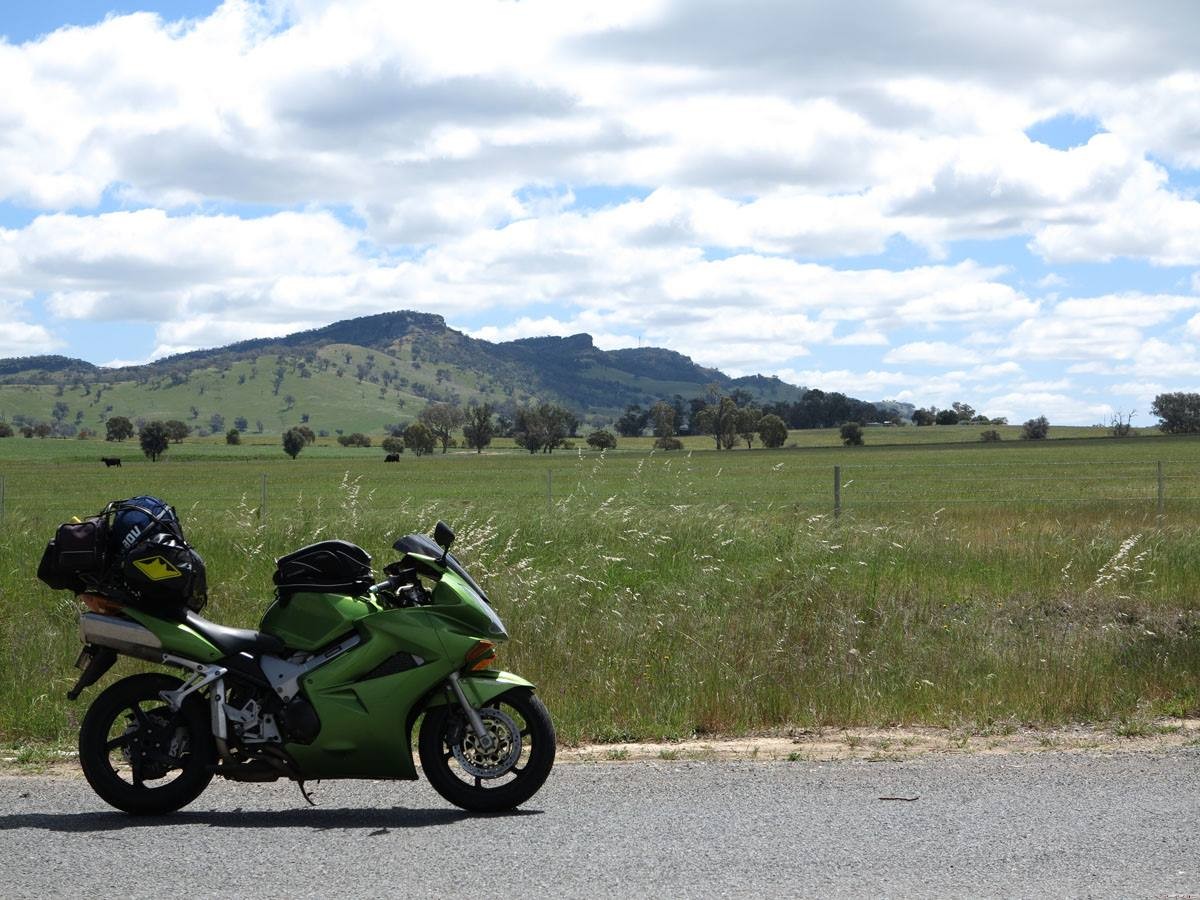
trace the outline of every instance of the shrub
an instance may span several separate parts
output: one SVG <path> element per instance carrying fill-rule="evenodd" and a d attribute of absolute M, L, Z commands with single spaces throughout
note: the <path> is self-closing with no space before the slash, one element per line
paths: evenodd
<path fill-rule="evenodd" d="M 395 436 L 391 436 L 386 438 L 382 441 L 381 446 L 385 453 L 390 454 L 400 454 L 404 452 L 405 448 L 404 440 L 400 437 Z"/>
<path fill-rule="evenodd" d="M 857 446 L 865 444 L 861 427 L 858 423 L 850 422 L 842 425 L 840 429 L 840 434 L 843 444 L 847 446 Z"/>
<path fill-rule="evenodd" d="M 1001 437 L 998 431 L 994 429 L 987 429 L 989 430 L 982 431 L 980 435 L 980 440 L 984 442 L 997 442 L 1001 441 Z"/>
<path fill-rule="evenodd" d="M 1041 416 L 1035 419 L 1031 419 L 1025 422 L 1022 427 L 1021 439 L 1026 440 L 1042 440 L 1047 438 L 1048 432 L 1050 426 L 1046 416 Z"/>
<path fill-rule="evenodd" d="M 306 440 L 303 434 L 296 428 L 290 428 L 282 435 L 282 445 L 285 452 L 294 460 L 302 450 L 306 444 Z"/>
<path fill-rule="evenodd" d="M 225 438 L 228 445 L 238 445 L 241 443 L 240 438 L 240 431 L 236 428 L 227 430 Z"/>
<path fill-rule="evenodd" d="M 0 422 L 0 438 L 12 437 L 15 434 L 13 429 L 7 422 Z"/>
<path fill-rule="evenodd" d="M 758 424 L 759 435 L 764 447 L 771 448 L 777 448 L 782 447 L 787 438 L 787 426 L 779 416 L 773 414 L 763 415 Z"/>
<path fill-rule="evenodd" d="M 672 436 L 664 436 L 656 439 L 654 443 L 654 448 L 668 451 L 675 450 L 681 450 L 684 446 L 679 439 Z"/>
<path fill-rule="evenodd" d="M 344 447 L 358 447 L 367 448 L 371 446 L 371 438 L 359 432 L 356 432 L 349 435 L 340 435 L 337 439 L 338 443 Z"/>
<path fill-rule="evenodd" d="M 586 438 L 586 443 L 595 450 L 603 450 L 614 449 L 617 445 L 616 437 L 610 432 L 606 430 L 601 429 L 592 432 Z"/>

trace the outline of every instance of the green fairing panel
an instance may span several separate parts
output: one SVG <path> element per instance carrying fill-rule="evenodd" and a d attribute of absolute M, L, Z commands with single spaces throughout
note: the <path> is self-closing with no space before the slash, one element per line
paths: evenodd
<path fill-rule="evenodd" d="M 322 648 L 352 630 L 356 622 L 379 611 L 379 607 L 373 602 L 365 599 L 335 594 L 298 592 L 285 601 L 277 600 L 269 607 L 262 619 L 260 630 L 282 639 L 289 648 L 310 652 Z"/>
<path fill-rule="evenodd" d="M 353 651 L 336 658 L 302 679 L 303 692 L 318 711 L 322 730 L 313 745 L 286 744 L 286 748 L 307 778 L 416 778 L 409 735 L 404 732 L 413 705 L 432 691 L 453 670 L 462 654 L 448 657 L 443 637 L 451 639 L 435 616 L 425 609 L 386 610 L 362 617 L 356 625 L 365 642 Z M 399 652 L 421 657 L 425 663 L 412 669 L 380 677 L 365 677 L 388 659 Z"/>
<path fill-rule="evenodd" d="M 461 678 L 460 682 L 469 701 L 475 706 L 480 706 L 514 688 L 523 688 L 534 689 L 534 684 L 511 672 L 496 670 L 484 670 Z M 429 706 L 439 705 L 448 702 L 445 696 L 440 694 L 429 699 Z"/>
<path fill-rule="evenodd" d="M 162 643 L 163 652 L 201 662 L 216 662 L 226 655 L 198 633 L 184 623 L 166 620 L 139 611 L 131 607 L 126 607 L 123 612 L 156 635 Z"/>

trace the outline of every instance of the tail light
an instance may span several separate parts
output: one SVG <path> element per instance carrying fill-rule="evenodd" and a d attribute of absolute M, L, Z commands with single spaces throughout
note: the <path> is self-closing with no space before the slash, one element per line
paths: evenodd
<path fill-rule="evenodd" d="M 122 608 L 122 604 L 102 595 L 90 593 L 77 594 L 77 598 L 91 611 L 98 614 L 114 616 L 119 614 Z"/>

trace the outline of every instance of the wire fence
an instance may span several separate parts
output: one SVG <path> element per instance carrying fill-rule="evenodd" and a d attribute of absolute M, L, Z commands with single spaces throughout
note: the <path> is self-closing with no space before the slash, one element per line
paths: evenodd
<path fill-rule="evenodd" d="M 1161 460 L 1148 463 L 1099 464 L 1045 462 L 1014 469 L 1010 466 L 970 465 L 940 466 L 917 465 L 857 466 L 833 466 L 831 501 L 834 515 L 894 506 L 998 506 L 1063 507 L 1103 504 L 1165 516 L 1170 511 L 1200 504 L 1200 474 L 1193 460 Z"/>
<path fill-rule="evenodd" d="M 818 514 L 870 516 L 906 509 L 969 508 L 1076 508 L 1090 505 L 1160 516 L 1178 512 L 1200 515 L 1200 461 L 1185 458 L 1113 463 L 1034 461 L 971 464 L 897 463 L 830 465 L 789 462 L 765 467 L 750 454 L 712 455 L 693 465 L 680 456 L 657 460 L 658 467 L 619 468 L 602 473 L 568 462 L 507 468 L 502 464 L 482 471 L 472 462 L 424 467 L 418 480 L 392 466 L 372 465 L 355 473 L 333 464 L 317 470 L 283 466 L 264 471 L 213 472 L 205 465 L 143 468 L 137 474 L 26 468 L 0 472 L 0 526 L 15 516 L 42 522 L 89 514 L 114 497 L 153 493 L 170 499 L 181 512 L 225 513 L 237 509 L 265 523 L 305 504 L 339 504 L 350 486 L 376 504 L 394 503 L 404 497 L 451 507 L 498 509 L 539 506 L 554 515 L 566 499 L 585 493 L 598 498 L 613 496 L 651 506 L 721 505 L 741 509 L 787 506 Z"/>

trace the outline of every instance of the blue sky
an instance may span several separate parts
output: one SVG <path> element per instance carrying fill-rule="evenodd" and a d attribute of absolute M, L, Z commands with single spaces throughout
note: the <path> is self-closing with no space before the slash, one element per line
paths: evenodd
<path fill-rule="evenodd" d="M 117 365 L 392 309 L 422 309 L 487 340 L 588 331 L 602 348 L 659 344 L 735 374 L 763 373 L 854 396 L 944 406 L 961 399 L 990 415 L 1088 423 L 1131 410 L 1144 425 L 1156 392 L 1200 389 L 1200 72 L 1191 43 L 1200 11 L 1161 0 L 1138 4 L 1057 0 L 1013 5 L 851 2 L 821 11 L 779 0 L 731 6 L 717 1 L 465 0 L 405 7 L 382 0 L 296 0 L 141 3 L 14 3 L 0 10 L 0 122 L 0 357 L 54 352 Z"/>

